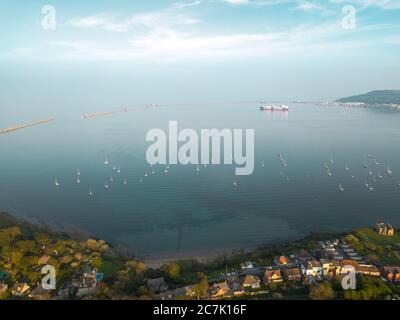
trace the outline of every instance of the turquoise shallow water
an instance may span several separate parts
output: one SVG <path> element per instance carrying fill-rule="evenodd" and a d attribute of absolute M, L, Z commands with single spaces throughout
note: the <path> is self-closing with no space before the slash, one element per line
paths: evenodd
<path fill-rule="evenodd" d="M 380 220 L 399 225 L 400 175 L 399 149 L 400 133 L 400 113 L 371 109 L 349 109 L 317 106 L 309 104 L 292 104 L 288 114 L 260 112 L 257 105 L 249 104 L 232 105 L 174 106 L 155 108 L 139 108 L 132 112 L 118 114 L 81 121 L 79 113 L 60 115 L 55 123 L 21 130 L 0 137 L 0 199 L 1 209 L 22 216 L 33 216 L 47 222 L 75 226 L 115 243 L 127 245 L 143 256 L 186 256 L 247 247 L 275 240 L 283 240 L 302 236 L 313 230 L 343 230 L 362 225 L 370 225 Z M 153 127 L 167 129 L 169 120 L 177 120 L 179 128 L 255 128 L 255 170 L 252 175 L 237 178 L 237 187 L 233 186 L 234 166 L 201 166 L 198 174 L 195 166 L 171 165 L 166 175 L 163 166 L 154 166 L 154 176 L 145 160 L 145 152 L 148 145 L 145 140 L 146 132 Z M 1 126 L 6 128 L 23 120 L 2 117 Z M 278 160 L 277 153 L 281 153 L 288 161 L 287 169 Z M 323 166 L 328 160 L 333 176 L 328 176 Z M 76 169 L 81 171 L 81 184 L 76 183 Z M 390 166 L 394 176 L 385 176 L 386 166 Z M 372 192 L 363 186 L 366 181 L 375 188 Z M 119 175 L 111 168 L 114 164 L 122 169 Z M 57 176 L 62 188 L 55 188 L 54 181 Z M 366 160 L 372 175 L 362 166 Z M 373 155 L 380 164 L 375 165 L 369 155 Z M 103 164 L 105 157 L 111 162 L 109 166 Z M 103 185 L 107 179 L 110 187 L 106 190 Z M 339 183 L 343 184 L 344 192 L 338 190 Z M 90 186 L 95 194 L 89 197 Z M 380 174 L 384 178 L 373 181 Z M 115 181 L 108 181 L 111 175 Z"/>

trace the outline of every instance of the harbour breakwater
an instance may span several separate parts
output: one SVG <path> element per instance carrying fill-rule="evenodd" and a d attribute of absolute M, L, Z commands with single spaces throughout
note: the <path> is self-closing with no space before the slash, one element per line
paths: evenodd
<path fill-rule="evenodd" d="M 44 124 L 54 121 L 55 121 L 55 118 L 48 118 L 46 119 L 26 124 L 22 124 L 11 127 L 4 129 L 0 130 L 0 135 L 5 134 L 21 129 Z"/>
<path fill-rule="evenodd" d="M 127 112 L 128 112 L 128 110 L 127 108 L 123 108 L 123 109 L 106 112 L 99 112 L 82 115 L 81 118 L 82 120 L 87 119 L 92 119 L 97 117 L 111 115 L 116 113 Z"/>

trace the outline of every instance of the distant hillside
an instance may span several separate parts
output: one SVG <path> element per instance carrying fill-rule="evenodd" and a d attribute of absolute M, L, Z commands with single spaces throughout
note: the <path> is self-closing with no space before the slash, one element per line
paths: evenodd
<path fill-rule="evenodd" d="M 343 98 L 336 101 L 342 103 L 351 102 L 359 102 L 367 104 L 400 104 L 400 90 L 375 90 L 377 91 L 372 91 L 364 94 Z"/>

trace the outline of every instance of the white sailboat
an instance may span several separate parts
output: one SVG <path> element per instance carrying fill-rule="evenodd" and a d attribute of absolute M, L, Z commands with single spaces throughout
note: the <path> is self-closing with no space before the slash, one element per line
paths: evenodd
<path fill-rule="evenodd" d="M 56 187 L 60 186 L 60 184 L 57 178 L 55 178 L 55 183 L 54 181 L 55 185 L 56 186 L 58 186 Z"/>
<path fill-rule="evenodd" d="M 89 195 L 92 196 L 93 196 L 93 193 L 91 187 L 89 190 Z"/>
<path fill-rule="evenodd" d="M 108 183 L 106 182 L 105 181 L 105 185 L 104 185 L 107 190 L 109 187 Z"/>
<path fill-rule="evenodd" d="M 104 161 L 104 165 L 108 165 L 109 163 L 108 159 L 105 159 Z"/>
<path fill-rule="evenodd" d="M 389 166 L 388 166 L 386 170 L 387 171 L 385 171 L 388 176 L 391 176 L 393 172 L 391 170 Z"/>
<path fill-rule="evenodd" d="M 124 183 L 125 186 L 127 184 L 127 180 L 125 178 L 123 183 Z"/>
<path fill-rule="evenodd" d="M 344 191 L 343 185 L 341 184 L 340 183 L 338 188 L 340 191 Z"/>

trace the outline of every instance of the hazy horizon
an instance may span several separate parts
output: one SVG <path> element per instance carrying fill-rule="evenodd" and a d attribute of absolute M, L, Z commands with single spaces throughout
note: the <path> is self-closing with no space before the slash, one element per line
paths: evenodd
<path fill-rule="evenodd" d="M 143 103 L 174 103 L 208 101 L 277 100 L 330 100 L 378 89 L 395 89 L 400 80 L 399 35 L 400 23 L 398 19 L 400 5 L 396 1 L 339 0 L 321 1 L 287 0 L 262 1 L 242 0 L 154 1 L 149 3 L 125 1 L 65 2 L 56 0 L 51 2 L 37 1 L 20 5 L 13 1 L 4 1 L 0 19 L 0 35 L 3 41 L 0 45 L 0 109 L 3 117 L 20 112 L 32 112 L 38 115 L 105 110 Z M 46 4 L 55 9 L 56 29 L 44 29 L 42 25 L 45 15 L 41 11 Z M 354 28 L 347 29 L 342 27 L 346 4 L 357 10 Z"/>

